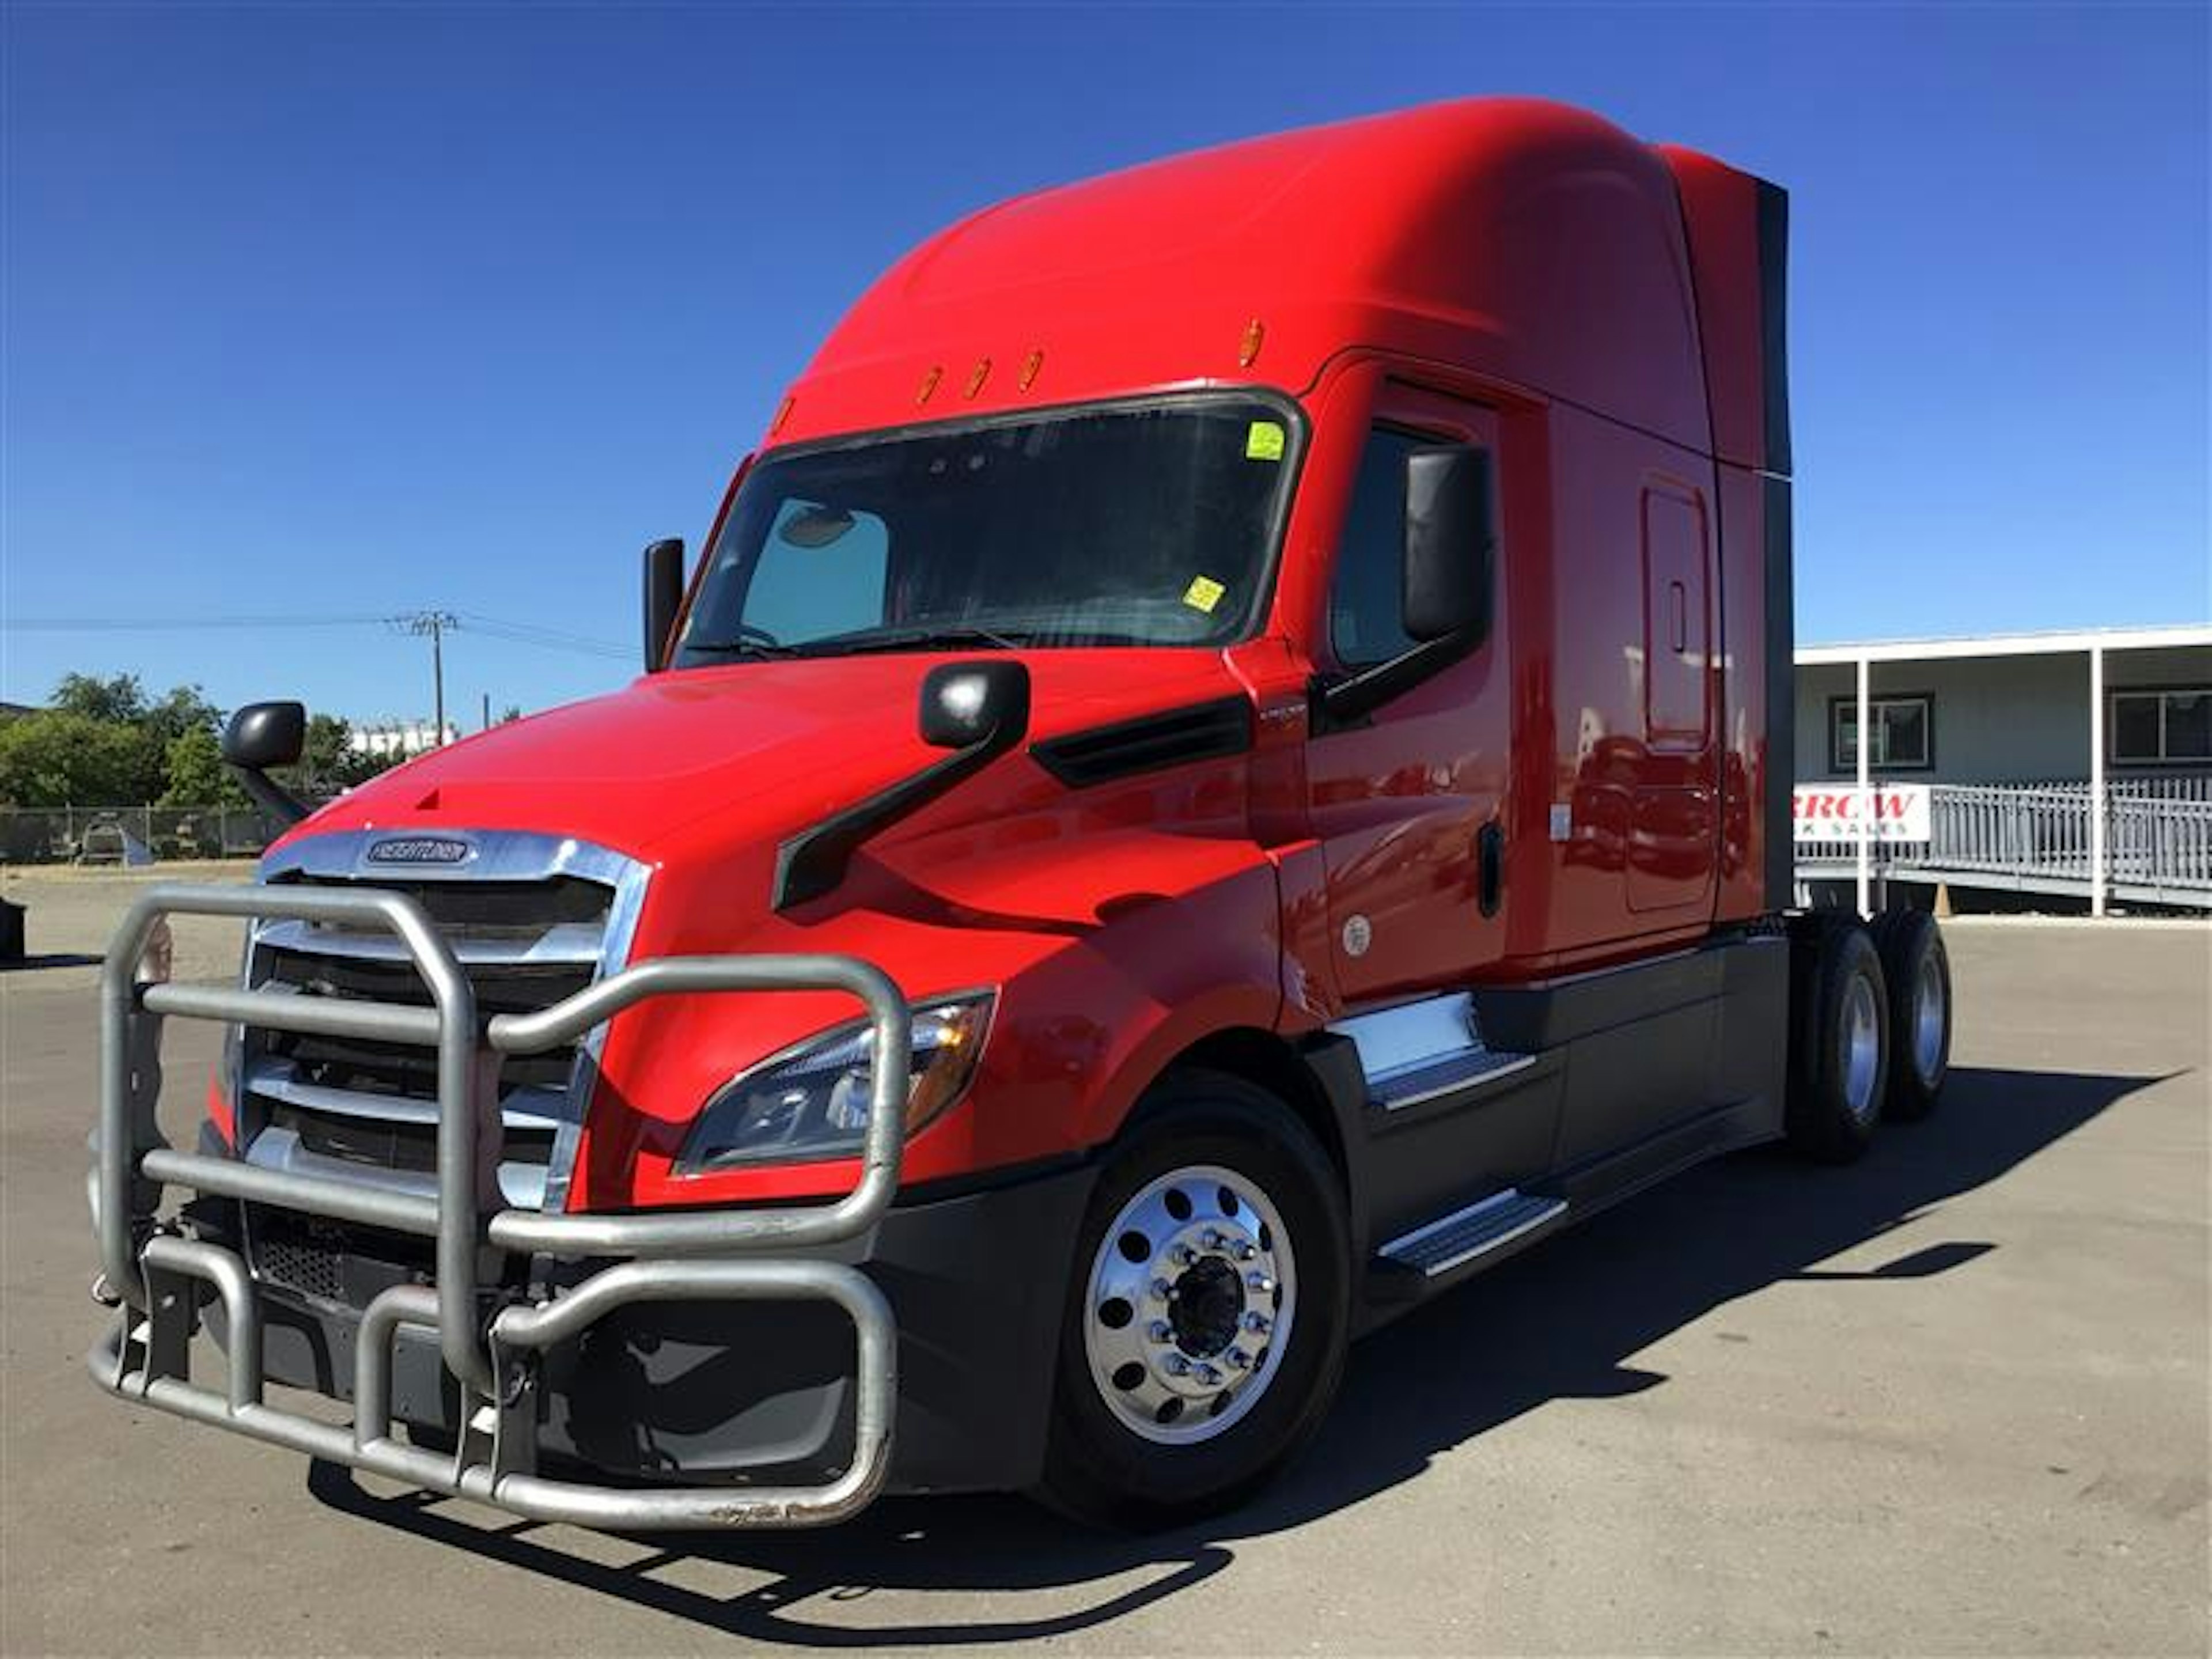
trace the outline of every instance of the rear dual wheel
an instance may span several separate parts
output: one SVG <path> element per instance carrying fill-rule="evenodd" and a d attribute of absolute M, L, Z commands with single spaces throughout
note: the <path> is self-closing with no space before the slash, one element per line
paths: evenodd
<path fill-rule="evenodd" d="M 1795 1147 L 1821 1162 L 1846 1163 L 1863 1154 L 1881 1119 L 1914 1120 L 1932 1112 L 1948 1073 L 1952 1028 L 1952 988 L 1947 953 L 1936 920 L 1923 911 L 1905 910 L 1884 913 L 1869 926 L 1853 917 L 1822 917 L 1815 932 L 1796 941 L 1787 1133 Z"/>
<path fill-rule="evenodd" d="M 1822 919 L 1816 933 L 1799 942 L 1793 988 L 1793 1024 L 1785 1129 L 1794 1148 L 1821 1163 L 1853 1162 L 1868 1150 L 1881 1114 L 1889 1060 L 1889 999 L 1880 955 L 1869 930 L 1855 917 Z"/>
<path fill-rule="evenodd" d="M 1174 1073 L 1154 1090 L 1104 1169 L 1080 1231 L 1060 1346 L 1052 1426 L 1040 1497 L 1060 1510 L 1095 1523 L 1148 1529 L 1199 1518 L 1243 1502 L 1308 1442 L 1325 1418 L 1341 1377 L 1349 1324 L 1349 1251 L 1344 1201 L 1334 1170 L 1311 1134 L 1283 1103 L 1236 1076 L 1194 1069 Z"/>
<path fill-rule="evenodd" d="M 1883 1114 L 1893 1120 L 1907 1121 L 1925 1117 L 1933 1110 L 1948 1073 L 1952 1032 L 1952 985 L 1947 952 L 1936 920 L 1927 912 L 1910 909 L 1887 912 L 1875 919 L 1871 932 L 1885 971 L 1892 1048 Z"/>

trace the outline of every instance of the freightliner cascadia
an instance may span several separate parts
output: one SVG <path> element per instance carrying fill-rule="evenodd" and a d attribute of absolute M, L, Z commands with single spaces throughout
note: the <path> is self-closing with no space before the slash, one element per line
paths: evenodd
<path fill-rule="evenodd" d="M 1769 1137 L 1837 1163 L 1934 1103 L 1948 1062 L 1949 969 L 1931 920 L 1792 910 L 1790 491 L 1783 191 L 1717 161 L 1547 102 L 1478 100 L 1257 139 L 1011 200 L 928 240 L 867 290 L 787 392 L 689 569 L 680 542 L 646 551 L 643 675 L 623 690 L 437 750 L 310 813 L 269 771 L 298 757 L 299 704 L 241 710 L 227 753 L 286 830 L 249 887 L 155 889 L 129 915 L 107 958 L 94 1206 L 113 1325 L 91 1366 L 125 1399 L 519 1514 L 618 1528 L 828 1522 L 889 1490 L 1023 1489 L 1084 1517 L 1153 1525 L 1238 1501 L 1309 1440 L 1329 1409 L 1354 1336 L 1676 1170 Z M 160 1024 L 187 1017 L 229 1028 L 198 1139 L 155 1127 Z M 174 984 L 140 968 L 170 913 L 246 919 L 239 983 Z M 286 1405 L 271 1383 L 350 1401 L 348 1426 Z M 189 1379 L 203 1340 L 227 1358 Z"/>

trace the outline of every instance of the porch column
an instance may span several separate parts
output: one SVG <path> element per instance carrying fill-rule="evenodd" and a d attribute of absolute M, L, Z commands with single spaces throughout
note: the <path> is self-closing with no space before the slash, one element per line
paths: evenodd
<path fill-rule="evenodd" d="M 1870 791 L 1869 658 L 1863 653 L 1856 660 L 1856 787 L 1860 813 L 1856 848 L 1856 908 L 1862 917 L 1870 915 L 1870 838 L 1873 828 L 1874 805 Z"/>
<path fill-rule="evenodd" d="M 2091 707 L 2090 808 L 2089 843 L 2091 913 L 2095 918 L 2105 915 L 2106 906 L 2106 720 L 2104 686 L 2104 647 L 2093 644 L 2089 653 L 2089 677 Z"/>

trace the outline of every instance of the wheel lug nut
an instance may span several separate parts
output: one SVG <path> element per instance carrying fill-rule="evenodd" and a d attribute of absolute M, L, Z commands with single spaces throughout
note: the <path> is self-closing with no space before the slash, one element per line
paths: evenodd
<path fill-rule="evenodd" d="M 1221 1373 L 1210 1364 L 1201 1364 L 1193 1367 L 1193 1374 L 1200 1382 L 1209 1387 L 1217 1386 L 1223 1380 Z"/>
<path fill-rule="evenodd" d="M 1156 1278 L 1151 1282 L 1150 1293 L 1154 1298 L 1164 1300 L 1172 1299 L 1174 1293 L 1173 1286 L 1164 1278 Z"/>
<path fill-rule="evenodd" d="M 1224 1249 L 1227 1242 L 1224 1235 L 1218 1229 L 1207 1228 L 1203 1234 L 1201 1242 L 1206 1249 L 1217 1251 Z"/>
<path fill-rule="evenodd" d="M 1195 1259 L 1194 1253 L 1188 1245 L 1178 1243 L 1170 1251 L 1170 1258 L 1177 1266 L 1187 1267 L 1191 1265 Z"/>
<path fill-rule="evenodd" d="M 1165 1321 L 1153 1321 L 1147 1327 L 1147 1335 L 1151 1340 L 1156 1343 L 1164 1344 L 1170 1340 L 1173 1334 L 1171 1327 Z"/>
<path fill-rule="evenodd" d="M 1243 1323 L 1245 1329 L 1255 1334 L 1266 1334 L 1272 1329 L 1272 1320 L 1266 1315 L 1255 1310 L 1248 1312 L 1243 1316 Z"/>
<path fill-rule="evenodd" d="M 1180 1376 L 1188 1375 L 1191 1368 L 1188 1360 L 1178 1352 L 1167 1356 L 1164 1362 L 1164 1369 L 1171 1375 Z"/>
<path fill-rule="evenodd" d="M 1246 1275 L 1247 1288 L 1256 1293 L 1264 1295 L 1272 1293 L 1275 1288 L 1275 1284 L 1272 1278 L 1261 1271 L 1255 1270 Z"/>
<path fill-rule="evenodd" d="M 1237 1244 L 1236 1252 L 1237 1258 L 1241 1261 L 1249 1262 L 1257 1256 L 1257 1249 L 1250 1241 L 1242 1241 Z"/>
<path fill-rule="evenodd" d="M 1250 1357 L 1241 1348 L 1231 1348 L 1224 1356 L 1225 1360 L 1232 1368 L 1241 1370 L 1249 1369 L 1251 1363 Z"/>

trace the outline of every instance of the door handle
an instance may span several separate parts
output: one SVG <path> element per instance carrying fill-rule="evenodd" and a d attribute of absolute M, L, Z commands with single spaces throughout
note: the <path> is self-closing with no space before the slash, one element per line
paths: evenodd
<path fill-rule="evenodd" d="M 1482 827 L 1476 838 L 1478 862 L 1478 904 L 1480 915 L 1486 918 L 1496 916 L 1501 902 L 1503 879 L 1503 830 L 1494 818 Z"/>

